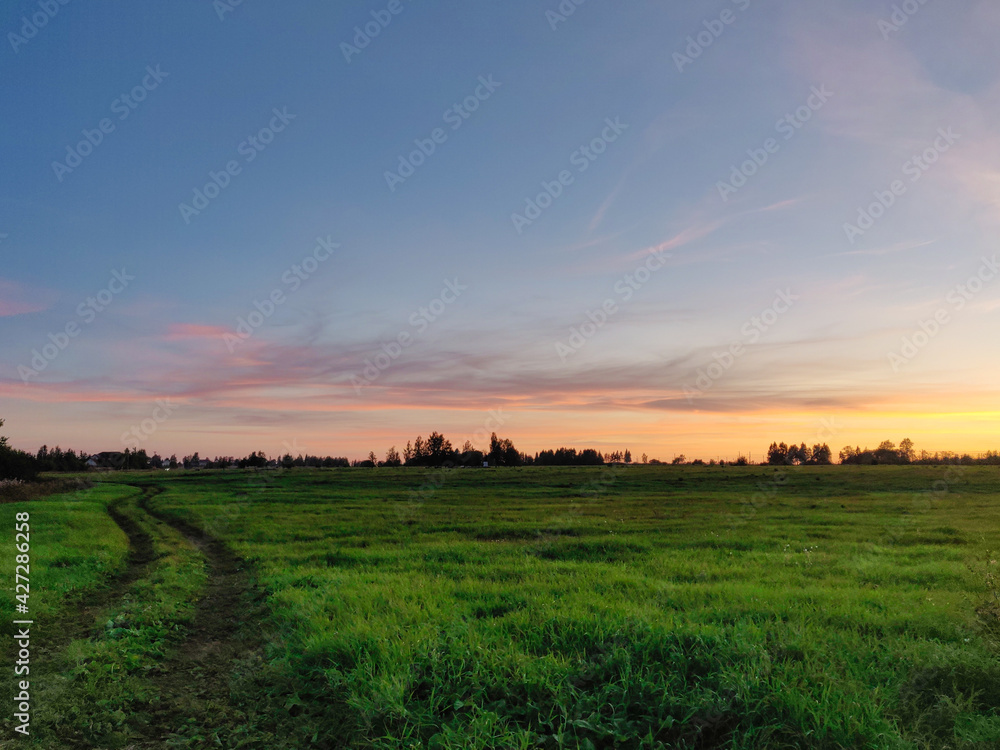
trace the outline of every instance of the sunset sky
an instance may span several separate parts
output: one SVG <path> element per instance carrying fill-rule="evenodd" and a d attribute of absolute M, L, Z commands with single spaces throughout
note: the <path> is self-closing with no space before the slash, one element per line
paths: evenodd
<path fill-rule="evenodd" d="M 873 445 L 910 436 L 918 449 L 978 452 L 998 448 L 1000 283 L 1000 6 L 994 1 L 903 3 L 850 0 L 797 4 L 739 0 L 688 2 L 381 0 L 364 3 L 213 1 L 102 3 L 13 0 L 0 11 L 3 179 L 0 183 L 0 413 L 13 446 L 33 451 L 44 443 L 94 452 L 142 446 L 151 454 L 245 455 L 253 450 L 362 457 L 438 429 L 457 444 L 495 430 L 525 452 L 566 445 L 647 453 L 652 458 L 761 456 L 771 440 Z"/>

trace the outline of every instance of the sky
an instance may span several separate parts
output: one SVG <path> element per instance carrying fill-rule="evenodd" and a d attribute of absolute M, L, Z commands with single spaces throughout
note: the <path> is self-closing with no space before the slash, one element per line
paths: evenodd
<path fill-rule="evenodd" d="M 139 447 L 162 454 L 245 455 L 254 450 L 362 457 L 435 430 L 484 448 L 493 430 L 527 452 L 568 445 L 670 458 L 760 458 L 772 440 L 864 446 L 910 437 L 919 449 L 979 452 L 997 448 L 1000 182 L 1000 7 L 994 2 L 835 0 L 821 4 L 723 0 L 684 2 L 383 0 L 350 3 L 181 0 L 169 3 L 13 0 L 0 9 L 0 417 L 13 446 L 33 451 L 44 443 L 94 452 Z"/>

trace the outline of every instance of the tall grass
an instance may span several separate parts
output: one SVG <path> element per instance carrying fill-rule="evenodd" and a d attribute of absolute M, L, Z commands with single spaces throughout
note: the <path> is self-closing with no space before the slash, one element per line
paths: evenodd
<path fill-rule="evenodd" d="M 250 691 L 241 695 L 290 747 L 437 748 L 483 747 L 968 748 L 1000 746 L 1000 667 L 976 611 L 983 601 L 983 580 L 967 568 L 984 550 L 982 536 L 996 534 L 1000 482 L 993 469 L 971 469 L 943 480 L 943 468 L 837 467 L 785 471 L 776 488 L 771 469 L 636 467 L 607 480 L 598 470 L 530 469 L 492 472 L 460 471 L 432 477 L 406 470 L 292 471 L 260 483 L 243 474 L 202 474 L 171 478 L 157 506 L 217 532 L 254 565 L 266 594 L 268 650 Z"/>

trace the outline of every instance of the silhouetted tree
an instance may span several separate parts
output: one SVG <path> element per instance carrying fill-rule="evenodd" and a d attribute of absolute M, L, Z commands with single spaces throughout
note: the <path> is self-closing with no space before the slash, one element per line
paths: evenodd
<path fill-rule="evenodd" d="M 522 464 L 521 454 L 515 447 L 510 439 L 500 439 L 494 431 L 491 435 L 490 448 L 488 455 L 488 459 L 491 465 L 496 466 L 518 466 Z"/>
<path fill-rule="evenodd" d="M 429 455 L 429 451 L 427 450 L 422 436 L 418 435 L 414 442 L 413 451 L 413 455 L 414 463 L 418 463 Z"/>
<path fill-rule="evenodd" d="M 904 438 L 900 443 L 898 451 L 899 457 L 902 463 L 910 463 L 915 459 L 914 443 L 908 438 Z"/>
<path fill-rule="evenodd" d="M 771 465 L 784 465 L 788 463 L 788 458 L 789 448 L 784 442 L 780 443 L 773 442 L 769 448 L 767 454 L 767 462 Z"/>
<path fill-rule="evenodd" d="M 874 450 L 865 448 L 846 446 L 840 453 L 840 460 L 842 464 L 857 464 L 861 465 L 880 464 L 905 464 L 917 461 L 913 443 L 909 438 L 905 438 L 898 447 L 890 440 L 885 440 Z M 939 455 L 939 459 L 947 462 L 957 459 L 956 455 L 948 452 Z M 970 456 L 965 456 L 961 459 L 973 464 L 975 460 Z M 921 452 L 922 459 L 926 452 Z"/>
<path fill-rule="evenodd" d="M 797 447 L 794 443 L 788 449 L 786 463 L 793 465 L 804 465 L 810 462 L 811 456 L 811 450 L 803 443 Z"/>
<path fill-rule="evenodd" d="M 487 459 L 486 454 L 474 447 L 470 440 L 466 440 L 457 459 L 458 464 L 467 467 L 481 467 Z"/>
<path fill-rule="evenodd" d="M 832 462 L 832 453 L 830 447 L 826 443 L 822 444 L 815 444 L 811 451 L 811 458 L 810 463 L 814 465 L 830 465 Z"/>
<path fill-rule="evenodd" d="M 6 479 L 31 480 L 37 477 L 39 470 L 38 461 L 34 456 L 23 451 L 17 450 L 9 446 L 7 437 L 0 435 L 0 479 Z M 0 428 L 5 422 L 0 418 Z"/>
<path fill-rule="evenodd" d="M 877 462 L 881 464 L 890 464 L 899 463 L 899 454 L 894 443 L 889 440 L 884 440 L 874 452 Z"/>
<path fill-rule="evenodd" d="M 433 431 L 427 440 L 426 449 L 432 465 L 441 465 L 452 457 L 453 450 L 450 441 L 440 433 Z"/>

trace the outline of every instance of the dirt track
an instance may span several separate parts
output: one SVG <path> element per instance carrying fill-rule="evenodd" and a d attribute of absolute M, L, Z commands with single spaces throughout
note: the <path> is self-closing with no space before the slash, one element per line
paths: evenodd
<path fill-rule="evenodd" d="M 99 614 L 109 608 L 116 601 L 122 598 L 130 585 L 144 576 L 149 563 L 156 557 L 151 537 L 129 517 L 120 512 L 121 501 L 115 501 L 108 509 L 108 514 L 128 538 L 129 546 L 125 569 L 113 578 L 109 587 L 92 594 L 87 599 L 85 604 L 65 618 L 55 621 L 51 629 L 43 624 L 44 637 L 40 639 L 42 646 L 40 652 L 43 656 L 61 651 L 72 641 L 91 637 L 101 633 L 101 625 L 96 621 Z"/>
<path fill-rule="evenodd" d="M 150 676 L 160 691 L 160 703 L 151 710 L 153 720 L 143 730 L 144 739 L 134 748 L 160 748 L 168 736 L 181 730 L 186 724 L 189 731 L 204 736 L 211 733 L 213 727 L 238 724 L 237 712 L 230 702 L 230 678 L 235 662 L 255 650 L 258 645 L 241 636 L 239 613 L 245 607 L 251 584 L 243 562 L 229 551 L 221 542 L 184 522 L 149 508 L 149 502 L 158 492 L 147 490 L 138 504 L 144 511 L 180 532 L 205 558 L 208 569 L 208 582 L 198 601 L 194 620 L 186 636 L 163 665 Z"/>

